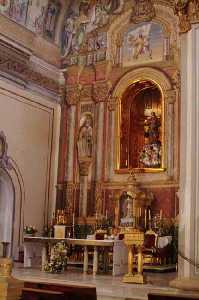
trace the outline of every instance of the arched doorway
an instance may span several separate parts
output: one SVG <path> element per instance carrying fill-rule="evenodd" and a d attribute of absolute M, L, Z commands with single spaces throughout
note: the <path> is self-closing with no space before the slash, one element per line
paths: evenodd
<path fill-rule="evenodd" d="M 12 256 L 13 252 L 13 242 L 14 226 L 15 204 L 15 192 L 12 180 L 10 176 L 5 169 L 1 168 L 0 169 L 0 241 L 6 243 L 8 243 L 7 249 L 7 253 L 5 253 L 9 256 Z"/>

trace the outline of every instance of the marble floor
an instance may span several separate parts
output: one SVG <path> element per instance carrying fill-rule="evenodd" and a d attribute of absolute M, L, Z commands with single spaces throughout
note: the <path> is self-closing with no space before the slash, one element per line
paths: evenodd
<path fill-rule="evenodd" d="M 176 274 L 175 272 L 162 274 L 158 273 L 146 273 L 146 284 L 141 285 L 139 284 L 127 284 L 122 282 L 122 276 L 118 276 L 114 277 L 110 275 L 96 275 L 95 277 L 91 274 L 83 274 L 81 270 L 74 269 L 70 268 L 65 272 L 61 274 L 52 274 L 43 272 L 38 269 L 24 268 L 20 265 L 16 265 L 13 270 L 13 276 L 18 279 L 25 281 L 34 282 L 47 283 L 71 286 L 77 286 L 96 287 L 97 297 L 98 300 L 108 300 L 112 299 L 117 300 L 127 299 L 146 300 L 148 293 L 166 293 L 179 294 L 183 293 L 179 290 L 169 287 L 169 282 L 175 278 Z M 186 294 L 191 295 L 187 292 Z"/>

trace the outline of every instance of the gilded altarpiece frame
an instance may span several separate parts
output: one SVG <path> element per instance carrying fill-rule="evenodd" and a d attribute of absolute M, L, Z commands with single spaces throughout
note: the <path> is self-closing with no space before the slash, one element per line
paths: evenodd
<path fill-rule="evenodd" d="M 169 107 L 171 103 L 175 102 L 175 93 L 173 89 L 170 81 L 168 77 L 161 71 L 151 67 L 144 67 L 132 71 L 128 73 L 123 77 L 119 81 L 113 93 L 113 98 L 116 99 L 117 104 L 115 114 L 115 172 L 118 173 L 124 174 L 129 172 L 129 169 L 133 169 L 138 172 L 143 173 L 155 173 L 167 171 L 167 175 L 171 175 L 172 171 L 173 163 L 173 151 L 174 150 L 170 151 L 169 146 L 173 147 L 173 137 L 172 133 L 173 129 L 173 117 L 168 117 L 169 110 L 174 110 Z M 121 146 L 120 140 L 121 136 L 121 100 L 123 95 L 127 89 L 137 82 L 142 82 L 147 81 L 155 85 L 159 90 L 161 94 L 162 109 L 161 118 L 161 135 L 162 147 L 161 166 L 156 168 L 134 168 L 128 164 L 125 168 L 120 168 Z M 171 152 L 171 155 L 167 152 Z M 170 164 L 169 161 L 172 161 Z"/>

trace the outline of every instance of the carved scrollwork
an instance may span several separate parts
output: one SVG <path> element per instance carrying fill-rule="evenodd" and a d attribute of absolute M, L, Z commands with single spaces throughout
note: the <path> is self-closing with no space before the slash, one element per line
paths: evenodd
<path fill-rule="evenodd" d="M 184 33 L 190 30 L 191 28 L 191 24 L 188 15 L 189 0 L 176 0 L 175 3 L 175 14 L 177 14 L 179 18 L 179 28 L 181 33 Z"/>

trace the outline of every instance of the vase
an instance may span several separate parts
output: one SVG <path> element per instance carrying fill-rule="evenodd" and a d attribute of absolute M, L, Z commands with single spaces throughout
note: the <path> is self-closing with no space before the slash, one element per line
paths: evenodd
<path fill-rule="evenodd" d="M 24 233 L 24 236 L 27 237 L 34 237 L 35 235 L 35 233 Z"/>

